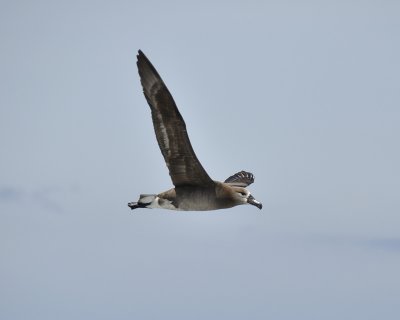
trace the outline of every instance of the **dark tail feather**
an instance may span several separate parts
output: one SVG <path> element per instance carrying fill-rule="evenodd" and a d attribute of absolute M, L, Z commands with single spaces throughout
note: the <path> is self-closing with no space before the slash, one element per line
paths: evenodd
<path fill-rule="evenodd" d="M 131 209 L 132 210 L 139 208 L 146 208 L 146 204 L 144 204 L 136 202 L 132 202 L 128 203 L 128 205 Z"/>
<path fill-rule="evenodd" d="M 128 203 L 128 205 L 133 211 L 133 209 L 142 208 L 146 208 L 156 199 L 157 195 L 155 194 L 141 194 L 139 199 L 138 202 L 132 202 Z"/>

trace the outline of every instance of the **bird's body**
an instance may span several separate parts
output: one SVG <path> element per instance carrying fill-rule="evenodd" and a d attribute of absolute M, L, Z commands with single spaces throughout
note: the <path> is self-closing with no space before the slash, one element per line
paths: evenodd
<path fill-rule="evenodd" d="M 127 205 L 132 209 L 141 208 L 160 208 L 173 210 L 194 211 L 201 211 L 223 209 L 246 203 L 254 205 L 261 209 L 263 205 L 256 200 L 245 187 L 254 182 L 254 176 L 250 173 L 242 171 L 221 182 L 212 180 L 202 166 L 194 152 L 187 134 L 185 122 L 180 114 L 172 97 L 158 73 L 144 54 L 139 50 L 137 65 L 145 97 L 151 109 L 154 128 L 159 146 L 170 173 L 174 188 L 158 194 L 142 194 L 137 202 L 132 202 Z"/>

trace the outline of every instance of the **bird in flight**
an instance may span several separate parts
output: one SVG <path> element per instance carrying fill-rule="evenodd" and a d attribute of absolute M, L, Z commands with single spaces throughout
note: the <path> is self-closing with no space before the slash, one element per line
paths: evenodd
<path fill-rule="evenodd" d="M 171 94 L 156 70 L 144 53 L 140 49 L 137 56 L 137 66 L 144 94 L 151 110 L 153 124 L 157 140 L 168 169 L 174 188 L 158 194 L 141 194 L 138 201 L 127 203 L 131 209 L 144 208 L 157 208 L 187 211 L 204 211 L 230 208 L 239 205 L 248 204 L 254 205 L 261 210 L 262 204 L 253 197 L 246 187 L 255 181 L 253 174 L 245 171 L 241 171 L 229 177 L 223 182 L 215 181 L 211 179 L 197 158 L 189 139 L 185 123 L 177 107 Z"/>

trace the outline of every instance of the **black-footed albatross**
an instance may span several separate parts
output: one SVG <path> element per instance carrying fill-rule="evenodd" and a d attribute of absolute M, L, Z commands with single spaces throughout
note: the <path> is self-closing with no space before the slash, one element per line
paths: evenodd
<path fill-rule="evenodd" d="M 159 194 L 142 194 L 137 202 L 131 202 L 127 204 L 131 209 L 142 208 L 160 208 L 173 210 L 196 211 L 201 211 L 223 209 L 245 204 L 252 204 L 261 210 L 262 204 L 253 197 L 246 187 L 255 181 L 253 174 L 243 171 L 236 173 L 222 182 L 212 180 L 199 162 L 191 145 L 187 132 L 185 123 L 169 91 L 156 70 L 140 49 L 137 56 L 137 65 L 145 97 L 150 107 L 156 137 L 162 154 L 169 170 L 170 176 L 175 187 Z"/>

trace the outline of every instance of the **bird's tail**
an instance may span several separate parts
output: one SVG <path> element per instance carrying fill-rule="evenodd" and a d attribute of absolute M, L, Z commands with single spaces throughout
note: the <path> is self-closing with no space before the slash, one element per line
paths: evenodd
<path fill-rule="evenodd" d="M 128 205 L 133 211 L 133 209 L 142 208 L 146 208 L 153 203 L 156 199 L 157 195 L 155 194 L 141 194 L 139 199 L 138 202 L 132 202 L 128 203 Z"/>

